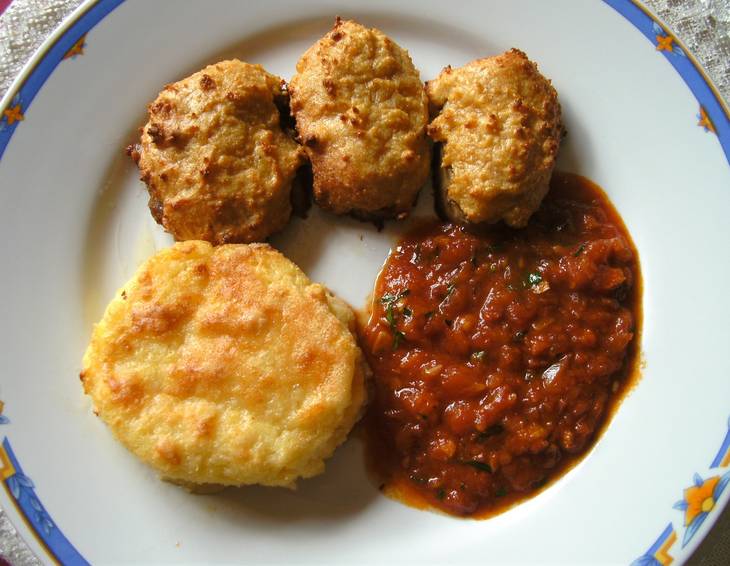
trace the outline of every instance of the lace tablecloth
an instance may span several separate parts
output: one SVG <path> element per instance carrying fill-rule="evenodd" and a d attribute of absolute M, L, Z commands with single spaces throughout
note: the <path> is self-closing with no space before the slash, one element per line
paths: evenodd
<path fill-rule="evenodd" d="M 645 0 L 645 4 L 667 24 L 694 54 L 702 64 L 719 89 L 726 101 L 730 101 L 730 0 Z M 0 0 L 0 97 L 4 94 L 14 78 L 38 46 L 69 13 L 80 4 L 81 0 Z M 730 565 L 730 508 L 728 508 L 689 562 L 689 566 L 720 566 Z M 34 565 L 41 563 L 20 538 L 0 508 L 0 565 L 4 559 L 17 566 Z"/>

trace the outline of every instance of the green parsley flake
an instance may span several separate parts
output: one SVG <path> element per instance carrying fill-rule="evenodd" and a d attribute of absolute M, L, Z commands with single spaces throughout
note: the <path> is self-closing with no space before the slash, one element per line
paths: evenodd
<path fill-rule="evenodd" d="M 398 348 L 401 343 L 402 342 L 406 340 L 405 334 L 400 331 L 396 330 L 394 331 L 393 350 L 394 350 Z"/>
<path fill-rule="evenodd" d="M 543 281 L 543 279 L 540 273 L 536 272 L 529 274 L 527 280 L 528 286 L 533 286 L 538 284 Z"/>
<path fill-rule="evenodd" d="M 393 309 L 401 299 L 409 295 L 410 293 L 409 289 L 406 289 L 397 294 L 384 294 L 379 301 L 386 306 L 385 317 L 393 334 L 393 350 L 397 349 L 402 342 L 406 339 L 405 334 L 397 329 L 397 324 L 396 313 Z M 402 310 L 403 314 L 408 317 L 412 317 L 412 310 L 404 306 Z"/>
<path fill-rule="evenodd" d="M 485 360 L 487 355 L 485 351 L 481 350 L 480 351 L 476 351 L 472 353 L 470 357 L 472 361 L 477 362 L 481 362 Z"/>
<path fill-rule="evenodd" d="M 492 474 L 492 467 L 487 464 L 483 462 L 475 460 L 471 460 L 464 463 L 480 471 Z"/>
<path fill-rule="evenodd" d="M 393 311 L 393 305 L 389 303 L 386 309 L 386 319 L 391 327 L 391 330 L 396 324 Z"/>
<path fill-rule="evenodd" d="M 503 425 L 499 424 L 494 424 L 486 429 L 485 431 L 477 434 L 477 441 L 482 442 L 491 437 L 503 433 L 504 429 Z"/>
<path fill-rule="evenodd" d="M 405 288 L 401 293 L 395 294 L 387 293 L 382 296 L 380 300 L 381 303 L 386 305 L 391 304 L 395 304 L 401 299 L 409 295 L 411 290 Z"/>
<path fill-rule="evenodd" d="M 439 307 L 443 306 L 454 292 L 456 290 L 456 286 L 454 283 L 450 283 L 447 287 L 447 291 L 446 294 L 439 304 Z"/>
<path fill-rule="evenodd" d="M 586 247 L 585 244 L 581 244 L 578 248 L 573 254 L 573 257 L 577 257 L 584 251 Z"/>

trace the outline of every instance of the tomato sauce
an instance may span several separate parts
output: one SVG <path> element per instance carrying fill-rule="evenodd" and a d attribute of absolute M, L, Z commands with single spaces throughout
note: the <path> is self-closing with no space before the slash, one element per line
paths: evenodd
<path fill-rule="evenodd" d="M 641 282 L 637 253 L 620 217 L 599 188 L 580 176 L 556 173 L 544 203 L 523 231 L 500 228 L 477 232 L 452 224 L 430 224 L 406 236 L 390 254 L 376 283 L 369 322 L 361 330 L 363 346 L 374 373 L 374 396 L 365 422 L 371 459 L 385 488 L 413 505 L 433 507 L 455 515 L 489 516 L 538 491 L 579 459 L 593 443 L 608 416 L 626 389 L 637 366 Z"/>

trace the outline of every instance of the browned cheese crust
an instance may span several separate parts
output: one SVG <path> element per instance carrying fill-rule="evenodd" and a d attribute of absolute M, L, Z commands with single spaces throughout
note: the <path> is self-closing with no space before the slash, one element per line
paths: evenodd
<path fill-rule="evenodd" d="M 215 247 L 204 241 L 185 241 L 161 251 L 148 260 L 114 298 L 94 331 L 83 361 L 82 383 L 98 414 L 130 451 L 157 470 L 162 477 L 188 485 L 231 485 L 254 484 L 293 486 L 297 477 L 308 477 L 323 472 L 324 462 L 347 435 L 361 413 L 365 398 L 366 365 L 354 334 L 353 310 L 319 284 L 312 283 L 297 266 L 266 244 L 234 244 Z"/>
<path fill-rule="evenodd" d="M 314 197 L 320 206 L 338 214 L 348 213 L 367 218 L 404 217 L 412 207 L 419 191 L 428 178 L 431 146 L 425 132 L 428 121 L 428 106 L 422 81 L 407 52 L 377 29 L 368 29 L 353 21 L 343 21 L 338 18 L 333 30 L 308 49 L 297 64 L 297 71 L 289 86 L 292 114 L 296 120 L 297 130 L 312 164 Z"/>
<path fill-rule="evenodd" d="M 515 48 L 501 55 L 477 60 L 457 69 L 447 68 L 434 80 L 426 85 L 432 112 L 437 115 L 428 127 L 428 134 L 441 145 L 441 160 L 435 183 L 440 186 L 440 199 L 447 216 L 453 220 L 471 223 L 494 223 L 500 220 L 513 227 L 522 227 L 539 206 L 546 193 L 562 135 L 561 112 L 556 90 L 524 53 Z"/>
<path fill-rule="evenodd" d="M 282 94 L 282 79 L 268 73 L 260 66 L 233 60 L 214 64 L 176 83 L 168 85 L 148 108 L 150 121 L 143 127 L 140 145 L 132 154 L 138 161 L 142 179 L 148 185 L 150 210 L 157 221 L 178 240 L 201 239 L 215 243 L 260 241 L 284 227 L 291 214 L 290 193 L 295 173 L 305 160 L 303 149 L 280 127 L 280 115 L 275 102 Z"/>

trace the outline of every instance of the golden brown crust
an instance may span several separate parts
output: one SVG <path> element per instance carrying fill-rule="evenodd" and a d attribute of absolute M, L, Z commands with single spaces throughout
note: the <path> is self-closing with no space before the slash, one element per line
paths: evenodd
<path fill-rule="evenodd" d="M 148 108 L 150 121 L 143 127 L 139 148 L 129 153 L 135 157 L 150 194 L 150 209 L 155 219 L 178 240 L 201 239 L 215 243 L 260 241 L 282 228 L 288 220 L 291 212 L 289 197 L 295 173 L 305 160 L 304 151 L 282 129 L 275 99 L 281 95 L 282 79 L 268 73 L 260 66 L 234 60 L 217 63 L 165 88 Z"/>
<path fill-rule="evenodd" d="M 186 241 L 162 251 L 148 260 L 108 306 L 103 318 L 95 328 L 83 362 L 81 377 L 85 392 L 91 396 L 96 411 L 125 446 L 164 477 L 185 484 L 240 484 L 293 485 L 297 477 L 308 477 L 322 472 L 325 460 L 344 439 L 359 416 L 364 402 L 367 367 L 354 337 L 354 316 L 350 308 L 320 285 L 312 283 L 294 264 L 266 244 L 212 246 L 205 241 Z"/>
<path fill-rule="evenodd" d="M 368 29 L 353 21 L 343 21 L 338 18 L 332 31 L 307 50 L 297 64 L 297 73 L 290 82 L 291 108 L 300 138 L 312 163 L 314 197 L 320 206 L 338 214 L 351 213 L 365 217 L 404 217 L 414 203 L 419 190 L 427 180 L 430 160 L 430 144 L 425 133 L 428 117 L 428 107 L 422 81 L 407 52 L 377 29 Z"/>
<path fill-rule="evenodd" d="M 523 52 L 513 49 L 502 55 L 476 60 L 458 69 L 447 68 L 434 80 L 426 85 L 432 111 L 437 114 L 427 129 L 434 142 L 442 144 L 442 156 L 436 184 L 440 186 L 442 201 L 445 211 L 451 219 L 473 223 L 493 223 L 502 219 L 512 227 L 524 226 L 547 192 L 562 134 L 561 113 L 556 91 Z"/>

